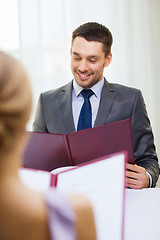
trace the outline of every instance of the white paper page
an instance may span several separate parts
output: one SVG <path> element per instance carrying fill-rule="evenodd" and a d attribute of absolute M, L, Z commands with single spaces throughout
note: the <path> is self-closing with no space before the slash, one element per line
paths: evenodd
<path fill-rule="evenodd" d="M 93 207 L 96 224 L 98 240 L 105 240 L 109 239 L 120 240 L 122 239 L 123 211 L 124 191 L 124 169 L 125 159 L 124 154 L 119 154 L 121 155 L 116 155 L 101 161 L 96 162 L 92 164 L 87 165 L 62 173 L 58 175 L 58 181 L 57 188 L 62 191 L 67 193 L 71 192 L 85 194 L 91 202 Z"/>
<path fill-rule="evenodd" d="M 55 174 L 68 170 L 76 167 L 77 166 L 67 166 L 63 167 L 60 167 L 55 169 L 50 172 L 50 173 L 54 175 Z"/>
<path fill-rule="evenodd" d="M 41 192 L 48 190 L 50 186 L 51 176 L 52 175 L 48 172 L 39 170 L 35 170 L 22 168 L 22 169 L 19 170 L 19 175 L 21 180 L 25 185 L 31 189 L 36 191 Z"/>

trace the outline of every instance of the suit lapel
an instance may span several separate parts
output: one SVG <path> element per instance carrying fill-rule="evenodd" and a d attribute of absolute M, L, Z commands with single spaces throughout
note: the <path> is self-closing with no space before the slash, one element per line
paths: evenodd
<path fill-rule="evenodd" d="M 66 129 L 66 133 L 73 132 L 75 131 L 74 120 L 73 121 L 72 106 L 72 80 L 70 83 L 63 87 L 61 92 L 59 94 L 59 106 L 61 114 L 65 129 Z"/>
<path fill-rule="evenodd" d="M 104 85 L 102 91 L 100 102 L 99 108 L 95 122 L 94 127 L 106 124 L 107 122 L 107 118 L 110 112 L 115 98 L 115 94 L 114 91 L 109 83 L 105 80 Z"/>
<path fill-rule="evenodd" d="M 72 80 L 71 82 L 64 86 L 59 94 L 59 107 L 66 132 L 67 133 L 76 131 L 75 129 L 72 111 Z M 115 98 L 115 94 L 114 91 L 109 83 L 105 80 L 104 85 L 102 91 L 99 108 L 95 122 L 94 127 L 106 124 L 107 122 L 107 118 L 110 112 Z"/>

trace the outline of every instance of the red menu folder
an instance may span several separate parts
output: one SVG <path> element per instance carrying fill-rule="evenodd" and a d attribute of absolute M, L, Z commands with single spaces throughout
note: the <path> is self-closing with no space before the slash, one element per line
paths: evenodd
<path fill-rule="evenodd" d="M 23 161 L 23 167 L 39 169 L 49 171 L 53 170 L 53 169 L 65 166 L 75 166 L 98 158 L 103 156 L 108 155 L 125 150 L 128 152 L 128 162 L 134 163 L 134 158 L 132 136 L 131 126 L 130 119 L 124 120 L 108 124 L 101 126 L 67 134 L 42 133 L 38 132 L 29 132 L 29 139 L 28 143 L 24 152 Z"/>
<path fill-rule="evenodd" d="M 112 155 L 103 157 L 93 161 L 85 163 L 68 170 L 57 173 L 54 173 L 53 169 L 53 179 L 52 184 L 56 186 L 57 190 L 67 194 L 71 193 L 82 194 L 87 197 L 90 201 L 92 205 L 94 214 L 97 233 L 97 239 L 105 240 L 108 239 L 113 239 L 122 240 L 124 236 L 124 210 L 125 188 L 125 163 L 127 160 L 127 152 L 122 152 Z"/>
<path fill-rule="evenodd" d="M 48 133 L 34 132 L 28 132 L 29 136 L 29 140 L 27 145 L 24 151 L 22 162 L 22 166 L 26 168 L 38 169 L 41 170 L 50 171 L 56 168 L 62 167 L 63 166 L 67 166 L 71 165 L 70 157 L 70 153 L 65 135 Z"/>

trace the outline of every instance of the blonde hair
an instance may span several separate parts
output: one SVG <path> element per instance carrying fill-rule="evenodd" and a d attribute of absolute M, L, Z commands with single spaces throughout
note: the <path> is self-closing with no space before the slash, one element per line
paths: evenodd
<path fill-rule="evenodd" d="M 31 113 L 32 99 L 31 89 L 29 83 L 26 73 L 23 68 L 21 64 L 15 59 L 4 52 L 0 51 L 0 153 L 10 150 L 14 146 L 14 142 L 15 138 L 20 132 L 25 131 L 26 125 Z"/>

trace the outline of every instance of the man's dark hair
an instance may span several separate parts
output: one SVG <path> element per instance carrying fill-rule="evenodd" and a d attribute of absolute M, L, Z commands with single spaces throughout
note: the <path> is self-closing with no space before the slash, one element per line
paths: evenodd
<path fill-rule="evenodd" d="M 81 25 L 73 31 L 72 36 L 72 45 L 76 37 L 82 37 L 86 39 L 88 41 L 95 41 L 103 43 L 103 49 L 105 53 L 105 57 L 106 56 L 111 52 L 111 48 L 113 40 L 112 35 L 109 29 L 103 25 L 95 22 L 89 22 L 82 25 Z"/>

